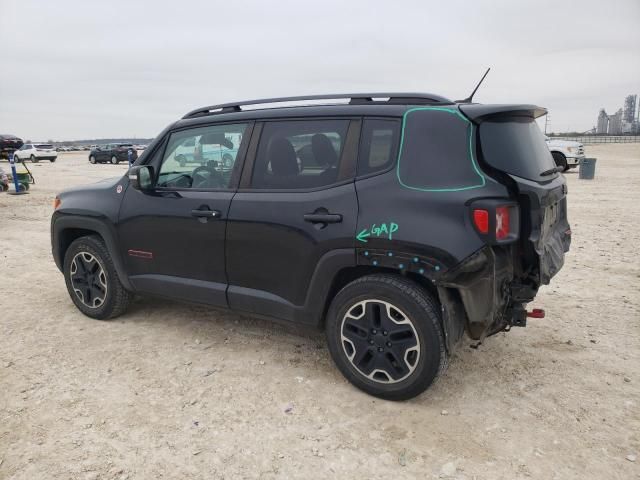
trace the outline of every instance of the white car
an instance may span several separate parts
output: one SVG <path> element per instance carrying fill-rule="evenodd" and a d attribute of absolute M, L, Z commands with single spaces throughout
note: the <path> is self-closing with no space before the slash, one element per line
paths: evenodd
<path fill-rule="evenodd" d="M 57 152 L 53 145 L 41 143 L 25 143 L 22 147 L 14 152 L 14 159 L 16 162 L 20 160 L 24 161 L 28 159 L 35 163 L 41 160 L 48 160 L 53 163 L 57 158 Z"/>
<path fill-rule="evenodd" d="M 579 165 L 581 160 L 585 157 L 583 144 L 578 142 L 558 139 L 554 139 L 549 137 L 544 138 L 557 166 L 562 167 L 566 171 Z"/>

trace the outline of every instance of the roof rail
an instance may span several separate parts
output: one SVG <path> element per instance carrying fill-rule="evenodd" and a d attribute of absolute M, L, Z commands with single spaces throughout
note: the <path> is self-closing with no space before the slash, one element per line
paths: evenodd
<path fill-rule="evenodd" d="M 192 118 L 214 114 L 237 112 L 242 111 L 241 106 L 292 102 L 342 99 L 349 99 L 351 104 L 366 104 L 371 103 L 394 104 L 453 104 L 454 102 L 444 97 L 438 95 L 426 93 L 386 93 L 381 93 L 328 94 L 260 99 L 238 102 L 234 102 L 204 107 L 191 111 L 182 117 L 183 119 Z"/>

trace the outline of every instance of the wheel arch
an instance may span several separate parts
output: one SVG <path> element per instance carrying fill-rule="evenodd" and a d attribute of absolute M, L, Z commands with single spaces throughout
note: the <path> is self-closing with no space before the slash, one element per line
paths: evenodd
<path fill-rule="evenodd" d="M 82 236 L 95 235 L 99 236 L 105 244 L 114 263 L 114 267 L 121 283 L 128 290 L 134 290 L 129 281 L 124 265 L 117 248 L 116 235 L 114 229 L 98 219 L 88 217 L 72 216 L 56 216 L 55 213 L 52 220 L 51 233 L 52 251 L 55 263 L 59 270 L 63 272 L 64 257 L 71 243 Z"/>
<path fill-rule="evenodd" d="M 337 271 L 324 298 L 324 303 L 318 325 L 321 329 L 325 330 L 327 313 L 333 300 L 340 290 L 350 283 L 364 276 L 374 274 L 388 274 L 409 279 L 429 293 L 442 309 L 441 325 L 444 333 L 447 351 L 450 355 L 465 332 L 466 317 L 462 315 L 464 312 L 458 291 L 454 289 L 440 288 L 435 285 L 433 281 L 422 275 L 412 272 L 401 272 L 398 268 L 384 267 L 376 267 L 364 265 L 356 265 L 344 267 Z"/>

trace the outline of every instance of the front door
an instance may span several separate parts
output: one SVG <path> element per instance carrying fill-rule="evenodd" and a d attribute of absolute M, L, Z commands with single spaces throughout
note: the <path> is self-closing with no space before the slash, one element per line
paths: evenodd
<path fill-rule="evenodd" d="M 192 137 L 196 145 L 204 145 L 215 142 L 225 142 L 230 135 L 245 132 L 249 124 L 226 124 L 194 128 L 173 132 L 160 150 L 151 155 L 149 162 L 157 171 L 156 187 L 152 193 L 146 193 L 130 188 L 126 190 L 120 213 L 119 230 L 120 242 L 131 282 L 137 291 L 206 304 L 226 306 L 225 239 L 226 222 L 232 197 L 236 187 L 243 149 L 239 150 L 229 164 L 224 166 L 217 162 L 211 162 L 205 165 L 183 164 L 176 157 L 176 148 Z"/>
<path fill-rule="evenodd" d="M 325 255 L 333 251 L 353 252 L 355 262 L 355 234 L 358 206 L 350 165 L 355 156 L 353 149 L 346 147 L 350 121 L 346 119 L 282 121 L 265 122 L 253 164 L 243 175 L 242 187 L 232 200 L 227 227 L 227 267 L 229 283 L 228 294 L 229 306 L 234 309 L 293 320 L 299 319 L 304 310 L 308 289 L 317 266 Z"/>

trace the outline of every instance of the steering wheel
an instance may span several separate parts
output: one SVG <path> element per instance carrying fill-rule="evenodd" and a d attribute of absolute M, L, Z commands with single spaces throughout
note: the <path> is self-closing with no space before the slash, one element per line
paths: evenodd
<path fill-rule="evenodd" d="M 213 168 L 208 166 L 198 166 L 192 173 L 192 188 L 222 188 L 226 187 L 226 182 L 223 176 Z"/>

